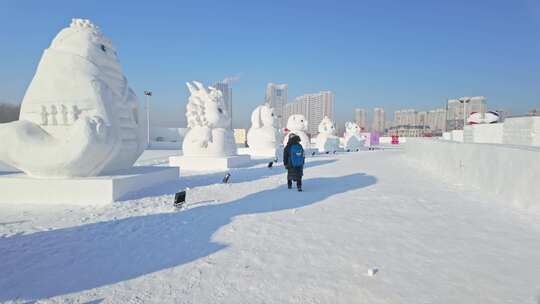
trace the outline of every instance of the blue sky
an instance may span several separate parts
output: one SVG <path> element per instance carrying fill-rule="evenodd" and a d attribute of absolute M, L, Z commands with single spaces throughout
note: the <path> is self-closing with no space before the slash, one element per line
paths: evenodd
<path fill-rule="evenodd" d="M 490 109 L 509 109 L 517 115 L 540 105 L 540 0 L 442 1 L 423 0 L 290 1 L 75 1 L 1 0 L 0 8 L 0 101 L 20 101 L 32 77 L 42 52 L 59 30 L 68 25 L 72 17 L 90 18 L 113 40 L 129 83 L 142 99 L 142 90 L 153 89 L 153 120 L 166 124 L 183 125 L 187 94 L 184 82 L 197 79 L 208 84 L 229 76 L 240 76 L 233 85 L 235 125 L 248 126 L 250 110 L 263 101 L 266 82 L 285 82 L 289 84 L 289 100 L 304 93 L 332 90 L 336 97 L 336 120 L 352 119 L 353 108 L 384 106 L 389 120 L 393 111 L 400 108 L 430 109 L 443 106 L 445 99 L 467 95 L 485 95 Z"/>

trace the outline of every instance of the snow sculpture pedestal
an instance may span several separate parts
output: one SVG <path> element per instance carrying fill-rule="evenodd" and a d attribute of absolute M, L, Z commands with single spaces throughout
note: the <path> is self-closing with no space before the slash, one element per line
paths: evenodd
<path fill-rule="evenodd" d="M 278 151 L 276 148 L 272 149 L 268 149 L 264 150 L 260 149 L 256 149 L 248 148 L 247 150 L 249 155 L 254 159 L 274 159 L 279 156 L 278 155 Z"/>
<path fill-rule="evenodd" d="M 134 167 L 116 173 L 115 175 L 64 179 L 43 179 L 33 178 L 21 172 L 0 172 L 0 204 L 29 204 L 52 205 L 56 204 L 75 205 L 103 205 L 127 198 L 129 193 L 143 192 L 144 190 L 163 183 L 179 179 L 179 168 L 161 167 Z"/>
<path fill-rule="evenodd" d="M 249 155 L 235 155 L 233 156 L 211 157 L 199 156 L 173 156 L 169 158 L 169 165 L 175 167 L 179 167 L 183 170 L 192 171 L 222 171 L 227 170 L 233 168 L 245 166 L 249 163 L 251 159 Z"/>

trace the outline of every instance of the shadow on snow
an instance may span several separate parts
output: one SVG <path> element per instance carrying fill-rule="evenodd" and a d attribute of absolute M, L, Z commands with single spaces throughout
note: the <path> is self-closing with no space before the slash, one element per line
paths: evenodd
<path fill-rule="evenodd" d="M 305 183 L 308 191 L 300 194 L 283 186 L 258 192 L 229 203 L 196 207 L 179 212 L 157 214 L 89 224 L 80 226 L 0 239 L 0 268 L 2 272 L 0 279 L 0 301 L 23 299 L 28 300 L 52 297 L 81 291 L 117 283 L 169 268 L 179 266 L 210 255 L 229 246 L 212 241 L 212 235 L 224 226 L 229 224 L 236 216 L 272 212 L 309 206 L 334 195 L 369 186 L 377 182 L 375 177 L 363 174 L 354 174 L 346 176 L 307 179 Z"/>
<path fill-rule="evenodd" d="M 120 198 L 120 201 L 132 200 L 152 196 L 158 196 L 172 194 L 188 187 L 192 188 L 221 183 L 224 176 L 227 172 L 231 172 L 231 182 L 234 183 L 246 182 L 281 174 L 285 174 L 286 172 L 282 164 L 278 162 L 273 168 L 259 167 L 234 168 L 228 171 L 218 172 L 203 172 L 199 174 L 181 177 L 177 180 L 165 183 L 158 186 L 143 190 L 129 193 Z M 336 161 L 335 159 L 319 159 L 306 162 L 305 167 L 306 168 L 330 164 Z M 251 164 L 262 163 L 267 164 L 269 161 L 254 160 Z"/>

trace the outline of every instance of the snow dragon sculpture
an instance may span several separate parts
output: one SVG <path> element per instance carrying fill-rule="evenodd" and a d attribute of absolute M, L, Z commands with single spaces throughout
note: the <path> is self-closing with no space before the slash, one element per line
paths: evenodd
<path fill-rule="evenodd" d="M 347 150 L 353 151 L 364 147 L 365 140 L 366 139 L 361 136 L 361 129 L 356 123 L 352 122 L 346 122 L 345 125 L 346 130 L 344 136 L 344 148 Z"/>
<path fill-rule="evenodd" d="M 317 148 L 321 153 L 338 151 L 339 147 L 339 138 L 335 134 L 335 127 L 333 122 L 326 116 L 325 116 L 319 125 L 318 128 L 319 133 L 316 139 Z"/>
<path fill-rule="evenodd" d="M 247 135 L 247 141 L 252 155 L 258 155 L 275 156 L 276 153 L 278 133 L 274 125 L 275 123 L 275 117 L 273 109 L 269 104 L 259 105 L 252 113 L 251 118 L 252 125 Z"/>
<path fill-rule="evenodd" d="M 0 137 L 3 141 L 0 147 L 0 160 L 34 177 L 53 178 L 62 178 L 95 176 L 131 167 L 144 149 L 144 137 L 138 115 L 138 99 L 129 86 L 120 66 L 116 51 L 110 40 L 104 36 L 98 27 L 88 20 L 73 19 L 70 26 L 62 30 L 54 39 L 49 48 L 45 50 L 22 102 L 19 121 L 0 125 Z"/>
<path fill-rule="evenodd" d="M 226 109 L 223 97 L 221 92 L 215 88 L 211 87 L 207 89 L 199 82 L 194 81 L 193 83 L 186 83 L 191 95 L 186 108 L 186 114 L 189 130 L 186 135 L 183 142 L 183 156 L 204 156 L 219 157 L 236 155 L 237 151 L 233 133 L 230 127 L 230 116 Z"/>

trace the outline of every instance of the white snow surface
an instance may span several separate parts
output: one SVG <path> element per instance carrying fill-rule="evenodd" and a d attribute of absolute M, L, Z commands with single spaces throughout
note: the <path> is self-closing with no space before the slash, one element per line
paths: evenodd
<path fill-rule="evenodd" d="M 231 184 L 221 184 L 223 173 L 184 176 L 178 181 L 135 194 L 128 200 L 101 207 L 0 205 L 0 302 L 30 303 L 537 303 L 540 296 L 540 216 L 539 209 L 521 209 L 465 186 L 453 184 L 412 166 L 397 149 L 312 157 L 307 160 L 303 193 L 286 189 L 284 168 L 279 164 L 269 170 L 264 162 L 231 171 Z M 174 192 L 189 186 L 187 208 L 176 212 L 172 206 Z M 152 159 L 160 153 L 152 152 L 147 159 Z M 374 276 L 367 274 L 375 268 Z"/>

